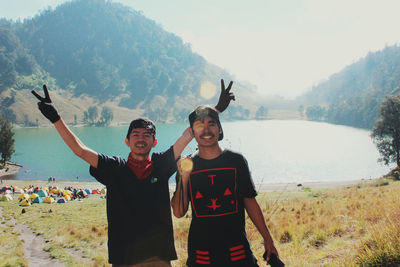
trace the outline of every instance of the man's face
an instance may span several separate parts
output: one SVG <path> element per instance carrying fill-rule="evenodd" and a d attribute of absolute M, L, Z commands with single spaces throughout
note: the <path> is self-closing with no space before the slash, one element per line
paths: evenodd
<path fill-rule="evenodd" d="M 211 147 L 217 145 L 218 145 L 218 139 L 220 130 L 218 126 L 217 121 L 213 118 L 209 116 L 206 116 L 203 121 L 199 120 L 196 120 L 193 124 L 193 131 L 194 135 L 199 147 Z"/>
<path fill-rule="evenodd" d="M 131 131 L 131 132 L 129 136 L 129 140 L 127 137 L 125 140 L 126 145 L 130 148 L 133 155 L 133 156 L 144 157 L 148 156 L 151 150 L 157 143 L 157 139 L 147 130 L 143 128 L 136 128 Z"/>

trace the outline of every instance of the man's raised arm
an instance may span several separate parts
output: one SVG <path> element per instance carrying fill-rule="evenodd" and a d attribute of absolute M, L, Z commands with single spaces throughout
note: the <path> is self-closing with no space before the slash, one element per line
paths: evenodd
<path fill-rule="evenodd" d="M 98 162 L 98 153 L 85 146 L 80 140 L 68 127 L 64 122 L 53 105 L 48 92 L 46 85 L 43 86 L 45 97 L 41 96 L 32 89 L 32 94 L 39 100 L 38 105 L 39 109 L 43 115 L 53 123 L 59 134 L 72 151 L 79 157 L 86 161 L 93 167 L 97 168 Z"/>
<path fill-rule="evenodd" d="M 177 163 L 177 170 L 178 168 L 176 183 L 176 190 L 171 200 L 171 206 L 173 210 L 173 215 L 174 213 L 175 217 L 179 218 L 183 217 L 186 213 L 188 209 L 189 202 L 187 188 L 189 177 L 191 172 L 191 168 L 184 170 L 186 168 L 182 168 L 182 162 L 187 160 L 191 161 L 191 159 L 187 158 L 181 158 Z"/>
<path fill-rule="evenodd" d="M 176 161 L 178 159 L 185 148 L 191 141 L 193 138 L 192 130 L 189 126 L 188 128 L 186 128 L 182 134 L 177 140 L 174 144 L 173 147 L 174 155 Z"/>

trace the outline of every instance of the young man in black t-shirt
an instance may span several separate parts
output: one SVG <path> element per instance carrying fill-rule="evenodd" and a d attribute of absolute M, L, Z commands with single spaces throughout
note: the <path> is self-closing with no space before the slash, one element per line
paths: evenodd
<path fill-rule="evenodd" d="M 171 266 L 170 261 L 177 258 L 174 245 L 169 193 L 168 179 L 176 170 L 176 162 L 185 146 L 193 139 L 189 126 L 173 145 L 163 153 L 153 153 L 150 158 L 150 150 L 157 145 L 155 124 L 147 119 L 141 118 L 131 121 L 125 140 L 126 145 L 131 149 L 127 160 L 119 157 L 110 157 L 96 152 L 85 146 L 72 132 L 60 117 L 57 111 L 53 106 L 46 86 L 43 86 L 45 97 L 42 97 L 34 91 L 31 92 L 41 101 L 37 104 L 43 115 L 51 121 L 64 141 L 76 155 L 90 164 L 90 174 L 107 187 L 107 208 L 109 261 L 114 266 L 132 266 L 137 263 L 141 266 Z M 216 108 L 222 112 L 228 105 L 233 96 L 229 91 L 232 83 L 226 89 L 221 79 L 221 94 Z"/>
<path fill-rule="evenodd" d="M 269 260 L 271 253 L 278 255 L 271 236 L 267 227 L 261 210 L 255 198 L 257 194 L 254 187 L 246 159 L 241 154 L 221 149 L 217 141 L 223 140 L 223 133 L 218 114 L 212 107 L 201 106 L 189 115 L 190 126 L 192 127 L 194 136 L 198 144 L 198 154 L 192 155 L 193 169 L 183 167 L 184 158 L 178 162 L 177 188 L 171 202 L 175 217 L 181 217 L 186 214 L 190 200 L 192 211 L 192 218 L 188 240 L 188 266 L 258 266 L 257 261 L 254 257 L 247 239 L 245 229 L 245 209 L 264 239 L 264 246 Z"/>

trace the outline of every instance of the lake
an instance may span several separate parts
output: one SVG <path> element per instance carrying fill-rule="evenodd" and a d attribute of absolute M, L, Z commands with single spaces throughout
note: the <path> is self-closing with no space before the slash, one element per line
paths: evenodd
<path fill-rule="evenodd" d="M 391 168 L 377 162 L 379 154 L 369 135 L 371 131 L 349 127 L 316 122 L 281 120 L 269 120 L 265 121 L 245 121 L 223 122 L 224 138 L 220 143 L 222 147 L 240 152 L 247 158 L 254 182 L 279 183 L 321 181 L 340 181 L 376 178 L 388 172 Z M 25 128 L 15 130 L 15 151 L 12 160 L 24 166 L 19 173 L 8 178 L 23 180 L 46 180 L 50 177 L 55 177 L 57 181 L 96 181 L 89 175 L 88 164 L 75 156 L 63 142 L 54 128 Z M 117 127 L 71 127 L 72 131 L 80 138 L 85 145 L 100 153 L 125 157 L 130 153 L 124 142 L 128 126 Z M 153 151 L 162 151 L 172 145 L 185 128 L 187 124 L 158 124 L 157 129 L 158 144 Z M 185 150 L 184 154 L 193 153 L 196 149 L 196 143 L 194 139 Z"/>

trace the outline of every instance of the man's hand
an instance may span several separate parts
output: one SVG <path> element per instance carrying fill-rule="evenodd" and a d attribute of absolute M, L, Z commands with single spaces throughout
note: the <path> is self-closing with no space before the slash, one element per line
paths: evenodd
<path fill-rule="evenodd" d="M 264 244 L 265 252 L 263 256 L 266 261 L 269 261 L 271 257 L 271 254 L 275 254 L 278 258 L 279 256 L 277 249 L 276 249 L 272 240 L 264 240 Z"/>
<path fill-rule="evenodd" d="M 45 96 L 44 98 L 37 93 L 33 90 L 30 92 L 41 102 L 38 102 L 38 105 L 39 109 L 43 115 L 53 123 L 57 122 L 60 118 L 60 117 L 57 111 L 53 105 L 48 92 L 46 85 L 43 85 L 43 88 Z"/>
<path fill-rule="evenodd" d="M 193 162 L 191 158 L 189 157 L 182 157 L 177 163 L 177 168 L 179 173 L 184 181 L 185 182 L 187 182 L 187 178 L 188 179 L 193 168 Z"/>
<path fill-rule="evenodd" d="M 221 81 L 221 91 L 219 99 L 217 105 L 214 107 L 221 113 L 228 107 L 231 100 L 235 101 L 235 97 L 233 93 L 231 92 L 230 92 L 233 82 L 231 81 L 226 89 L 225 88 L 224 80 L 222 78 Z"/>

